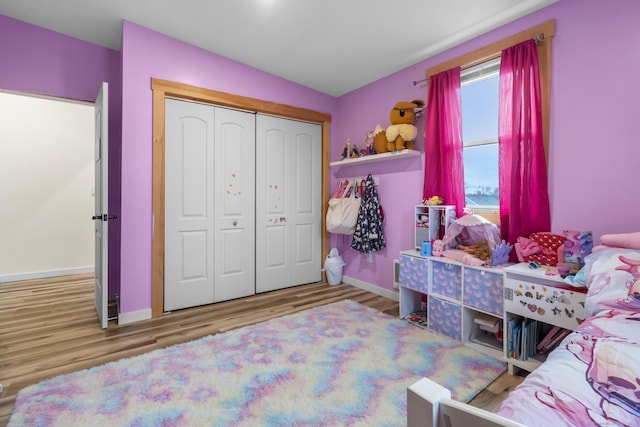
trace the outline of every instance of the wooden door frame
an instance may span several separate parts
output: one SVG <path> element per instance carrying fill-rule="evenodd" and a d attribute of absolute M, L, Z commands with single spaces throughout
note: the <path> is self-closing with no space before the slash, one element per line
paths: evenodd
<path fill-rule="evenodd" d="M 330 153 L 331 115 L 302 108 L 236 95 L 165 80 L 151 78 L 151 87 L 153 94 L 153 167 L 152 196 L 153 224 L 152 247 L 152 285 L 151 289 L 152 317 L 160 317 L 164 311 L 164 235 L 165 215 L 164 211 L 165 199 L 165 98 L 169 97 L 185 100 L 273 115 L 281 117 L 317 123 L 322 126 L 321 186 L 322 218 L 326 216 L 327 203 L 329 199 L 330 177 L 329 171 Z M 328 252 L 329 234 L 322 226 L 321 249 L 322 260 Z"/>

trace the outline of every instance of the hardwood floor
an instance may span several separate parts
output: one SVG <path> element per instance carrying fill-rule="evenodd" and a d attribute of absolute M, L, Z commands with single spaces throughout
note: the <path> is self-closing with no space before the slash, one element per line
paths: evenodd
<path fill-rule="evenodd" d="M 94 306 L 93 275 L 76 275 L 0 284 L 0 383 L 4 388 L 0 397 L 0 425 L 7 425 L 18 391 L 22 388 L 54 376 L 103 364 L 115 360 L 136 355 L 156 349 L 187 341 L 344 299 L 350 299 L 393 316 L 398 316 L 399 307 L 397 302 L 346 284 L 331 286 L 326 283 L 310 284 L 216 304 L 175 311 L 162 317 L 120 326 L 111 320 L 106 330 L 100 328 Z M 473 405 L 493 411 L 506 396 L 522 379 L 505 373 L 471 401 Z"/>

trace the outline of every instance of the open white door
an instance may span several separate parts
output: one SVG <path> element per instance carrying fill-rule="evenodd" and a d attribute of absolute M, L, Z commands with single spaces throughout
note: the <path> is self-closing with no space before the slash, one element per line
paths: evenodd
<path fill-rule="evenodd" d="M 95 305 L 102 328 L 107 328 L 108 318 L 108 220 L 115 217 L 108 215 L 108 83 L 103 82 L 95 102 L 95 214 L 92 218 L 95 225 Z"/>

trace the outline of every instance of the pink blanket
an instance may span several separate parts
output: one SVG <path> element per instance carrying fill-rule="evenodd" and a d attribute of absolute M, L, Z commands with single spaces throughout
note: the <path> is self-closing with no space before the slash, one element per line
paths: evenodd
<path fill-rule="evenodd" d="M 640 426 L 640 317 L 640 311 L 626 311 L 611 309 L 602 311 L 585 321 L 572 333 L 566 337 L 558 348 L 550 354 L 546 362 L 528 376 L 526 380 L 512 392 L 502 404 L 498 414 L 530 426 L 590 426 L 595 425 L 618 426 Z"/>

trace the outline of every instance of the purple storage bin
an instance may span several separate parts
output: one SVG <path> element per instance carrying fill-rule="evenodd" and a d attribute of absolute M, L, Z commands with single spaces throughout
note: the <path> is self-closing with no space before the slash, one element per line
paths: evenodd
<path fill-rule="evenodd" d="M 428 304 L 428 320 L 429 328 L 433 331 L 449 337 L 457 341 L 462 341 L 461 322 L 461 307 L 459 305 L 430 296 L 429 295 Z"/>
<path fill-rule="evenodd" d="M 400 272 L 399 277 L 400 285 L 407 288 L 423 293 L 427 293 L 427 259 L 404 255 L 400 255 Z"/>
<path fill-rule="evenodd" d="M 464 271 L 464 305 L 502 316 L 503 310 L 503 273 L 495 273 L 483 270 L 466 267 Z"/>
<path fill-rule="evenodd" d="M 462 267 L 457 264 L 433 261 L 432 264 L 432 293 L 436 294 L 457 300 L 461 300 L 462 291 L 461 290 Z"/>

